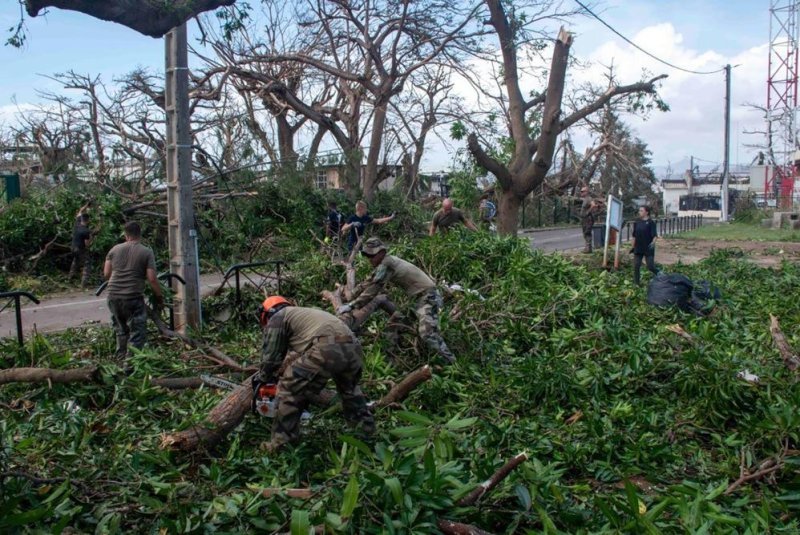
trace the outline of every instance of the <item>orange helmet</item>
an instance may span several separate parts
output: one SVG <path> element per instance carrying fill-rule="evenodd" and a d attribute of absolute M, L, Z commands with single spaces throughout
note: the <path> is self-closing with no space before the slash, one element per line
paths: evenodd
<path fill-rule="evenodd" d="M 271 296 L 264 300 L 260 309 L 259 310 L 259 320 L 262 327 L 266 325 L 271 316 L 284 306 L 289 306 L 290 302 L 284 297 L 276 295 L 277 296 Z M 279 306 L 278 310 L 275 309 Z"/>

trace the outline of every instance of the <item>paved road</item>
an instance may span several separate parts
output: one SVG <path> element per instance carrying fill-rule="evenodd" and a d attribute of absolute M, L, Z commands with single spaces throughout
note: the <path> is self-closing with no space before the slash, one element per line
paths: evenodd
<path fill-rule="evenodd" d="M 23 328 L 26 336 L 31 332 L 34 327 L 40 332 L 53 332 L 86 324 L 110 324 L 110 314 L 107 307 L 105 295 L 96 298 L 93 289 L 80 292 L 73 292 L 46 298 L 39 305 L 29 304 L 23 304 L 22 319 Z M 0 337 L 16 337 L 16 325 L 13 304 L 0 313 Z M 207 295 L 218 287 L 222 279 L 219 274 L 201 275 L 201 295 Z M 6 302 L 1 302 L 0 307 L 4 306 Z M 23 303 L 28 301 L 23 299 Z"/>
<path fill-rule="evenodd" d="M 530 231 L 521 231 L 520 235 L 527 237 L 531 240 L 533 248 L 545 251 L 556 251 L 580 248 L 584 246 L 583 238 L 580 227 L 565 227 L 545 230 Z"/>

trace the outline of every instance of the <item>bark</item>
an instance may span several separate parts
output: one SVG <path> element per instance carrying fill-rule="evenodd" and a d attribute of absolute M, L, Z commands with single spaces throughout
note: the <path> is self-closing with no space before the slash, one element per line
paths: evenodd
<path fill-rule="evenodd" d="M 528 454 L 524 452 L 515 456 L 501 467 L 488 479 L 479 485 L 471 492 L 459 500 L 456 505 L 460 507 L 466 507 L 474 505 L 479 499 L 492 490 L 500 483 L 518 466 L 528 459 Z"/>
<path fill-rule="evenodd" d="M 777 317 L 771 314 L 770 317 L 770 330 L 772 337 L 787 368 L 792 371 L 796 371 L 800 365 L 800 359 L 793 351 L 781 329 Z"/>
<path fill-rule="evenodd" d="M 162 435 L 161 448 L 184 451 L 194 451 L 202 446 L 213 447 L 226 437 L 239 424 L 250 409 L 253 395 L 249 377 L 241 386 L 231 392 L 216 406 L 210 412 L 202 423 L 191 427 L 183 431 Z"/>
<path fill-rule="evenodd" d="M 429 365 L 425 365 L 407 375 L 401 382 L 396 385 L 374 405 L 378 407 L 384 407 L 404 400 L 410 393 L 414 389 L 421 384 L 431 379 L 432 375 L 431 369 Z"/>
<path fill-rule="evenodd" d="M 274 496 L 281 495 L 297 499 L 310 499 L 318 492 L 310 488 L 293 488 L 287 489 L 270 487 L 261 490 L 262 497 L 268 498 Z"/>
<path fill-rule="evenodd" d="M 61 384 L 79 382 L 96 382 L 99 378 L 98 368 L 94 366 L 88 366 L 75 369 L 61 370 L 46 368 L 37 368 L 29 367 L 0 370 L 0 384 L 5 384 L 15 382 L 44 382 Z"/>
<path fill-rule="evenodd" d="M 82 12 L 96 18 L 121 24 L 149 36 L 157 38 L 161 37 L 173 28 L 178 26 L 200 13 L 220 7 L 233 5 L 236 0 L 173 0 L 169 2 L 146 0 L 24 0 L 28 16 L 35 17 L 44 9 L 51 7 Z"/>
<path fill-rule="evenodd" d="M 525 196 L 519 197 L 511 191 L 507 191 L 503 190 L 500 195 L 498 201 L 497 227 L 499 233 L 509 235 L 516 235 L 519 217 L 519 209 Z"/>
<path fill-rule="evenodd" d="M 387 114 L 387 103 L 383 102 L 374 109 L 371 137 L 370 144 L 364 176 L 363 185 L 364 198 L 368 203 L 374 200 L 378 182 L 377 178 L 378 164 L 383 137 Z"/>
<path fill-rule="evenodd" d="M 443 519 L 439 519 L 437 522 L 437 526 L 441 532 L 447 535 L 490 535 L 492 534 L 472 525 L 455 522 Z"/>

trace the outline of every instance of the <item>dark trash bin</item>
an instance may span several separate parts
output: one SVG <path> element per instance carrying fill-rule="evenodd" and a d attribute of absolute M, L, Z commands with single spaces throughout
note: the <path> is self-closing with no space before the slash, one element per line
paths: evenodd
<path fill-rule="evenodd" d="M 594 248 L 600 248 L 604 247 L 605 243 L 605 224 L 594 224 L 592 228 L 592 244 Z"/>

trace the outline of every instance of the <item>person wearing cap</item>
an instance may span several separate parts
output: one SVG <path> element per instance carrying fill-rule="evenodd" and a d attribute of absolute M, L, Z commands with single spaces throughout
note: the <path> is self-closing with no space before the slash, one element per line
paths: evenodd
<path fill-rule="evenodd" d="M 128 341 L 136 348 L 141 349 L 146 341 L 146 325 L 147 317 L 144 299 L 144 281 L 147 280 L 155 296 L 155 305 L 158 310 L 163 306 L 163 296 L 156 276 L 154 254 L 152 250 L 140 243 L 141 231 L 139 224 L 135 222 L 127 222 L 124 227 L 125 242 L 112 247 L 106 257 L 104 267 L 104 277 L 108 281 L 107 304 L 112 316 L 112 323 L 116 336 L 116 357 L 125 358 L 128 353 Z"/>
<path fill-rule="evenodd" d="M 358 286 L 353 293 L 353 300 L 337 308 L 337 315 L 351 314 L 368 305 L 382 293 L 388 282 L 393 281 L 405 291 L 406 295 L 416 300 L 415 311 L 418 321 L 418 332 L 420 337 L 430 349 L 450 363 L 455 362 L 455 358 L 440 333 L 438 322 L 438 315 L 443 306 L 442 297 L 433 280 L 423 271 L 411 263 L 396 256 L 387 254 L 387 248 L 380 239 L 373 237 L 366 240 L 360 254 L 368 258 L 375 270 L 371 278 Z"/>
<path fill-rule="evenodd" d="M 445 198 L 442 203 L 442 207 L 434 215 L 429 231 L 429 235 L 433 236 L 437 230 L 441 232 L 446 232 L 454 225 L 461 223 L 469 229 L 474 231 L 478 230 L 472 221 L 460 210 L 453 207 L 453 203 L 451 199 Z"/>
<path fill-rule="evenodd" d="M 333 379 L 342 402 L 344 418 L 352 425 L 359 426 L 362 432 L 372 434 L 375 430 L 375 422 L 364 395 L 359 386 L 363 365 L 363 350 L 357 338 L 343 322 L 328 312 L 313 308 L 293 306 L 283 296 L 272 296 L 265 300 L 259 310 L 263 333 L 262 360 L 259 373 L 254 376 L 252 383 L 254 395 L 262 384 L 278 383 L 277 407 L 270 441 L 264 444 L 264 448 L 271 453 L 299 439 L 301 415 L 315 396 L 324 388 L 329 379 Z M 300 357 L 292 362 L 278 378 L 279 371 L 289 350 L 299 353 Z"/>
<path fill-rule="evenodd" d="M 580 196 L 582 200 L 579 216 L 580 214 L 582 232 L 585 242 L 584 253 L 592 253 L 592 230 L 595 220 L 595 216 L 601 205 L 591 197 L 588 186 L 583 186 L 580 191 Z"/>

